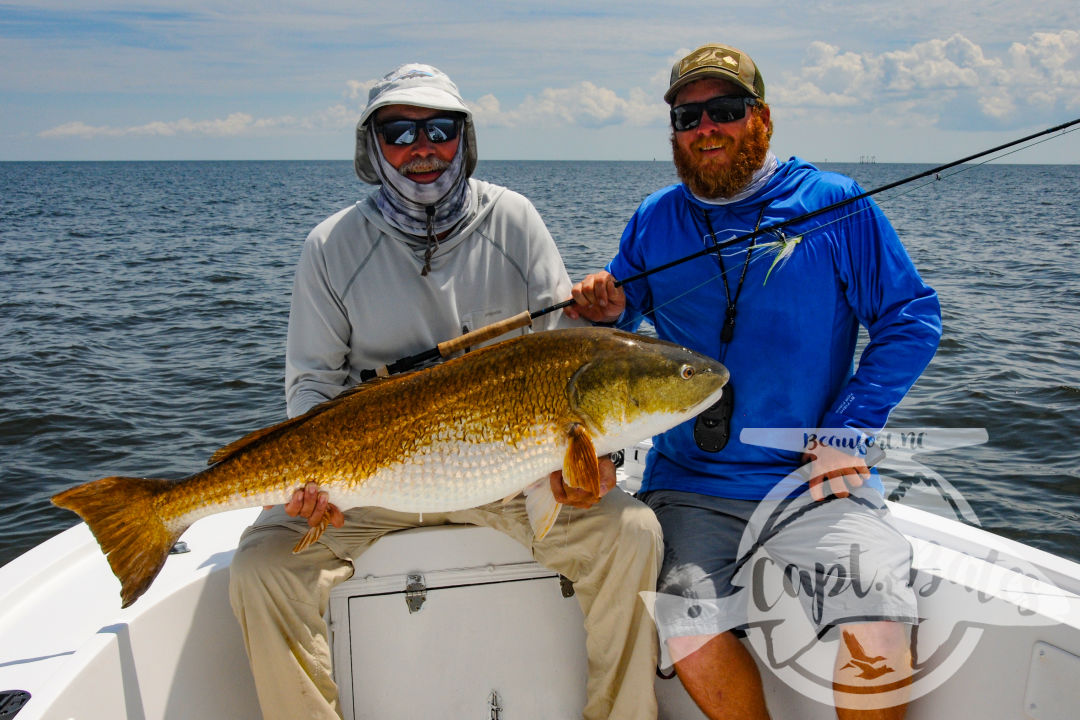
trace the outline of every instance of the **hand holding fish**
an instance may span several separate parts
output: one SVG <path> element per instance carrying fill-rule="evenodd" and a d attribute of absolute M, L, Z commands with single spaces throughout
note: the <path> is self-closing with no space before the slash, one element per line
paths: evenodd
<path fill-rule="evenodd" d="M 871 477 L 869 469 L 863 458 L 853 456 L 848 453 L 836 448 L 820 445 L 811 452 L 804 453 L 802 458 L 805 463 L 809 463 L 805 468 L 805 473 L 809 478 L 810 497 L 819 502 L 827 497 L 825 483 L 828 482 L 828 494 L 843 498 L 849 496 L 849 488 L 861 487 Z"/>
<path fill-rule="evenodd" d="M 564 314 L 573 319 L 583 317 L 594 322 L 612 322 L 620 317 L 626 305 L 626 295 L 616 284 L 616 279 L 605 270 L 589 275 L 572 287 L 572 295 L 577 305 L 570 305 L 563 309 Z"/>
<path fill-rule="evenodd" d="M 297 489 L 284 507 L 286 514 L 295 517 L 299 516 L 307 519 L 310 526 L 314 527 L 323 524 L 325 520 L 335 527 L 343 527 L 345 519 L 343 513 L 338 507 L 330 503 L 328 493 L 324 491 L 320 492 L 316 483 L 310 481 L 305 487 Z"/>
<path fill-rule="evenodd" d="M 598 458 L 599 480 L 599 489 L 596 495 L 587 490 L 566 485 L 564 481 L 562 470 L 556 470 L 550 474 L 550 484 L 553 496 L 558 503 L 583 509 L 587 509 L 598 502 L 609 491 L 616 485 L 616 469 L 609 455 Z"/>

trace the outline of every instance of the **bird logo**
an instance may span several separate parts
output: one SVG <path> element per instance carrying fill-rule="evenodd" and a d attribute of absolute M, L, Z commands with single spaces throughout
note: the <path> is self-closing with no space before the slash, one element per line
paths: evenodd
<path fill-rule="evenodd" d="M 856 637 L 847 630 L 843 630 L 842 634 L 844 642 L 852 659 L 840 669 L 854 668 L 859 671 L 856 676 L 863 679 L 872 680 L 894 671 L 892 667 L 882 664 L 886 657 L 882 656 L 869 657 Z"/>

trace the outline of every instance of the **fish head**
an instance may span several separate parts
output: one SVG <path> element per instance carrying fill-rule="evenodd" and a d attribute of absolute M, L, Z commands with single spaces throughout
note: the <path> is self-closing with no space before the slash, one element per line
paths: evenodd
<path fill-rule="evenodd" d="M 718 400 L 729 377 L 727 369 L 716 360 L 678 345 L 648 337 L 611 330 L 595 343 L 588 356 L 571 378 L 567 390 L 571 409 L 587 427 L 596 442 L 598 452 L 610 452 L 663 432 L 697 415 Z"/>

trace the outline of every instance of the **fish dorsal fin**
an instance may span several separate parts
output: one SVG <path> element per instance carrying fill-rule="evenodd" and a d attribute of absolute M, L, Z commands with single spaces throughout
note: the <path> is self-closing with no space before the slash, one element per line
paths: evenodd
<path fill-rule="evenodd" d="M 573 423 L 568 432 L 568 445 L 564 460 L 563 473 L 565 483 L 569 486 L 589 491 L 596 499 L 600 497 L 598 460 L 596 454 L 594 445 L 588 432 L 581 423 Z"/>
<path fill-rule="evenodd" d="M 384 383 L 413 373 L 409 372 L 386 378 L 378 377 L 346 389 L 333 398 L 317 405 L 304 414 L 252 432 L 217 450 L 207 461 L 211 465 L 224 461 L 260 441 L 275 434 L 302 424 L 340 404 L 350 397 Z"/>

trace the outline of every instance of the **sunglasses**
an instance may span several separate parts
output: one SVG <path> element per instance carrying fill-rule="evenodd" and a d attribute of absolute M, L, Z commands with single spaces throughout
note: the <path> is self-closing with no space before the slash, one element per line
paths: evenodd
<path fill-rule="evenodd" d="M 434 144 L 439 144 L 450 141 L 458 137 L 462 124 L 462 118 L 454 116 L 437 116 L 421 120 L 409 119 L 401 119 L 389 120 L 375 125 L 376 131 L 381 134 L 386 143 L 392 145 L 409 145 L 419 140 L 419 134 L 421 127 L 429 141 Z"/>
<path fill-rule="evenodd" d="M 742 119 L 745 115 L 747 106 L 754 106 L 758 104 L 757 99 L 749 96 L 717 96 L 703 103 L 689 103 L 673 107 L 670 112 L 672 128 L 677 131 L 685 131 L 697 127 L 700 123 L 703 112 L 707 112 L 711 120 L 716 123 L 727 123 Z"/>

